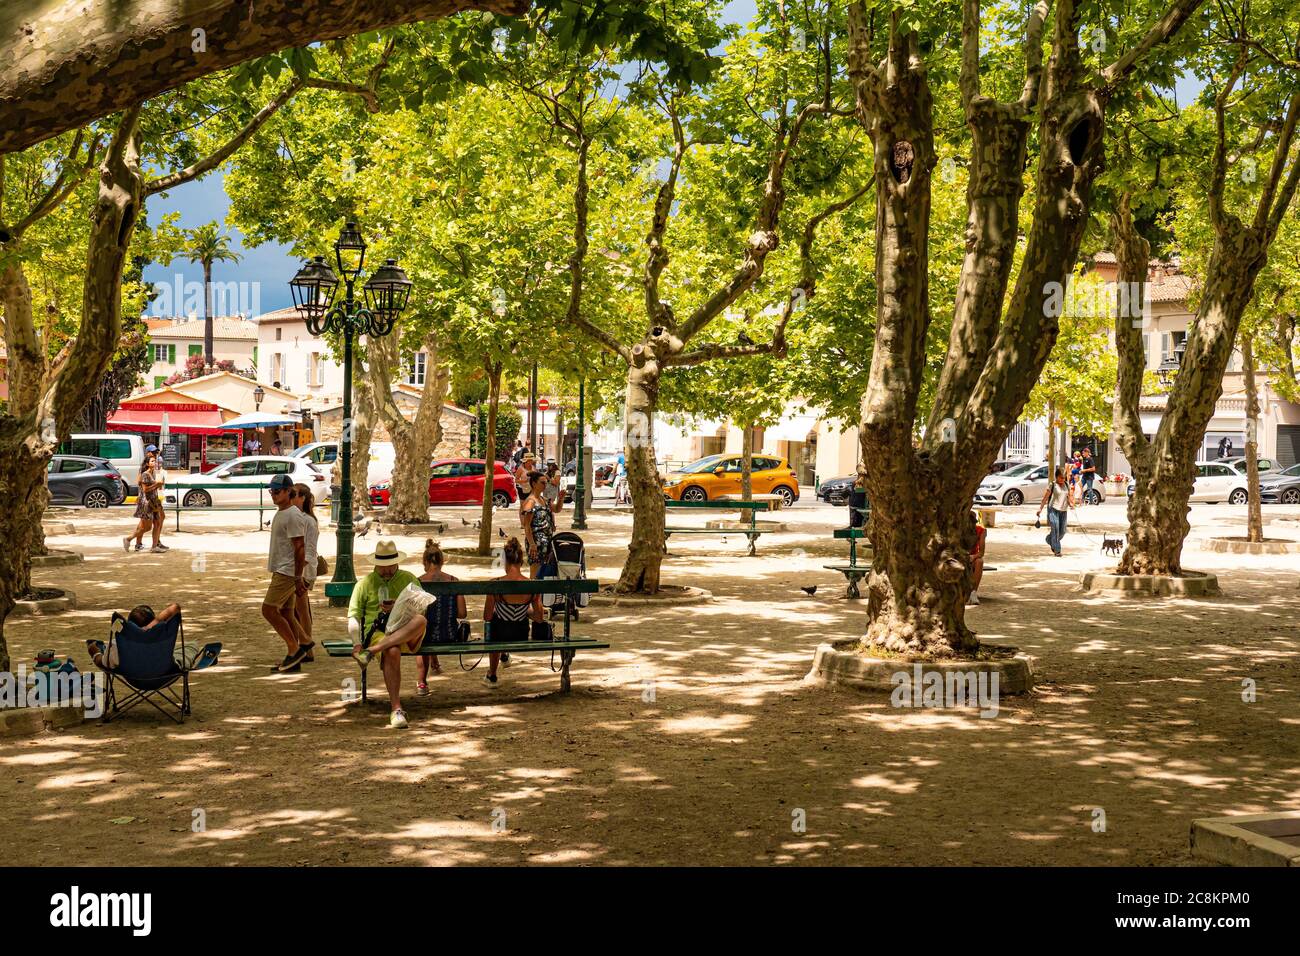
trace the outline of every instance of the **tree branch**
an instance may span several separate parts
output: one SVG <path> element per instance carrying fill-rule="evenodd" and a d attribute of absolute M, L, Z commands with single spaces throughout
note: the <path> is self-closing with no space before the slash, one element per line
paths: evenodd
<path fill-rule="evenodd" d="M 1292 96 L 1284 123 L 1278 138 L 1276 150 L 1272 166 L 1256 211 L 1255 228 L 1267 228 L 1266 242 L 1270 242 L 1280 226 L 1281 220 L 1289 206 L 1300 180 L 1300 156 L 1294 160 L 1281 194 L 1277 195 L 1277 188 L 1290 153 L 1300 116 L 1300 92 Z M 1276 194 L 1278 203 L 1272 202 Z"/>
<path fill-rule="evenodd" d="M 1039 0 L 1030 14 L 1026 30 L 1025 59 L 1026 63 L 1025 80 L 1018 104 L 1026 112 L 1034 110 L 1041 87 L 1042 73 L 1042 37 L 1047 16 L 1050 10 L 1051 0 Z"/>
<path fill-rule="evenodd" d="M 1102 91 L 1109 95 L 1154 48 L 1164 43 L 1178 31 L 1188 18 L 1198 10 L 1205 0 L 1175 0 L 1160 20 L 1150 28 L 1139 43 L 1102 71 Z"/>
<path fill-rule="evenodd" d="M 1217 232 L 1221 232 L 1227 222 L 1227 215 L 1223 202 L 1223 196 L 1226 179 L 1227 156 L 1225 124 L 1225 113 L 1227 100 L 1246 65 L 1246 55 L 1244 49 L 1239 54 L 1230 74 L 1223 87 L 1216 96 L 1214 103 L 1215 127 L 1216 140 L 1212 160 L 1211 179 L 1208 192 L 1208 209 L 1211 222 Z"/>

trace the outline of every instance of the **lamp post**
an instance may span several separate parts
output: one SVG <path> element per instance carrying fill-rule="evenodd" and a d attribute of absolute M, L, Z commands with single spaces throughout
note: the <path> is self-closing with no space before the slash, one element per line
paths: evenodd
<path fill-rule="evenodd" d="M 260 405 L 265 397 L 265 390 L 259 383 L 253 391 L 253 395 L 255 402 L 255 411 L 260 412 Z"/>
<path fill-rule="evenodd" d="M 585 379 L 580 379 L 578 415 L 578 438 L 576 460 L 576 477 L 574 515 L 571 526 L 573 530 L 586 530 L 587 526 L 586 520 L 585 479 L 584 457 L 583 450 L 585 435 Z"/>
<path fill-rule="evenodd" d="M 329 331 L 341 334 L 344 344 L 344 369 L 341 483 L 338 522 L 336 528 L 337 552 L 334 574 L 325 591 L 331 606 L 346 606 L 356 581 L 353 564 L 354 533 L 351 470 L 352 446 L 352 361 L 354 340 L 360 336 L 379 337 L 390 333 L 407 302 L 412 284 L 394 259 L 389 259 L 372 274 L 364 286 L 364 306 L 355 299 L 354 286 L 363 268 L 366 245 L 355 223 L 347 222 L 334 244 L 337 266 L 346 286 L 342 304 L 333 304 L 340 279 L 320 255 L 306 262 L 290 282 L 294 301 L 309 331 L 317 337 Z"/>
<path fill-rule="evenodd" d="M 1167 385 L 1172 377 L 1181 369 L 1186 350 L 1186 339 L 1176 345 L 1172 356 L 1164 358 L 1156 370 L 1162 385 Z"/>

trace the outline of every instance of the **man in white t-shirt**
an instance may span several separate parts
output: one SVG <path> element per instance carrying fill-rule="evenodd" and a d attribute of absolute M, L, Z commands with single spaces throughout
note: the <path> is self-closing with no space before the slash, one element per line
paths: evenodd
<path fill-rule="evenodd" d="M 276 668 L 279 673 L 298 672 L 302 661 L 310 654 L 314 645 L 299 622 L 295 612 L 297 595 L 307 590 L 305 576 L 306 554 L 305 539 L 307 518 L 292 502 L 293 482 L 287 474 L 273 476 L 269 488 L 277 511 L 271 523 L 271 536 L 267 565 L 271 578 L 262 606 L 263 615 L 287 645 L 288 654 Z"/>

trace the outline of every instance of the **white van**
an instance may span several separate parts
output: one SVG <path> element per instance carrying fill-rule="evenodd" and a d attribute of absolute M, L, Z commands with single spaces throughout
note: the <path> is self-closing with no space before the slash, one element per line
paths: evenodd
<path fill-rule="evenodd" d="M 107 459 L 120 474 L 128 487 L 127 495 L 137 495 L 140 468 L 144 455 L 144 436 L 128 433 L 104 433 L 100 434 L 74 434 L 59 444 L 56 454 L 91 457 Z"/>
<path fill-rule="evenodd" d="M 367 485 L 389 479 L 393 471 L 395 459 L 395 450 L 392 442 L 371 442 L 369 461 L 367 472 Z M 341 453 L 340 442 L 314 442 L 302 446 L 292 452 L 292 457 L 304 457 L 328 476 L 337 458 Z"/>

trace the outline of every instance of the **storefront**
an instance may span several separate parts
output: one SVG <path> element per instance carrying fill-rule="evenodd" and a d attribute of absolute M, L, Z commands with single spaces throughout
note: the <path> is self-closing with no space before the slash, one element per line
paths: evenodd
<path fill-rule="evenodd" d="M 241 433 L 222 430 L 225 417 L 221 408 L 215 404 L 197 403 L 132 402 L 128 399 L 107 419 L 108 432 L 130 432 L 142 435 L 147 443 L 158 444 L 167 467 L 192 472 L 206 472 L 239 456 L 241 452 Z M 165 415 L 167 439 L 162 439 Z"/>

